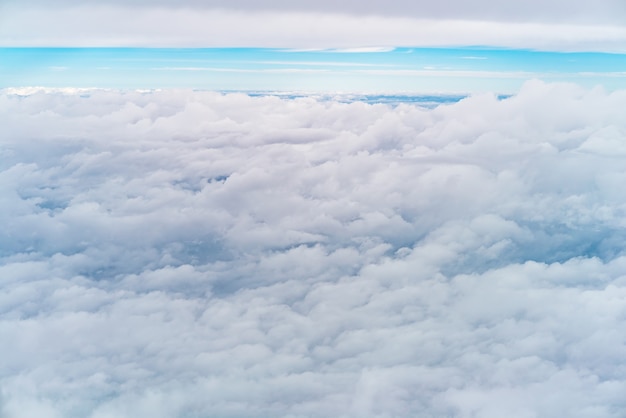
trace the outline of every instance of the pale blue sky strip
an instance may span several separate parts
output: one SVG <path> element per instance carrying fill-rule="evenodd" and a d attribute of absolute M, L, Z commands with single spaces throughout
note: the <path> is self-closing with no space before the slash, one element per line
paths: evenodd
<path fill-rule="evenodd" d="M 254 48 L 0 48 L 0 87 L 38 86 L 57 87 L 136 88 L 188 88 L 212 90 L 346 92 L 400 92 L 461 93 L 481 91 L 514 92 L 528 79 L 575 82 L 589 87 L 600 85 L 609 90 L 626 86 L 626 54 L 594 52 L 556 52 L 476 47 L 472 48 L 415 48 L 307 50 Z"/>

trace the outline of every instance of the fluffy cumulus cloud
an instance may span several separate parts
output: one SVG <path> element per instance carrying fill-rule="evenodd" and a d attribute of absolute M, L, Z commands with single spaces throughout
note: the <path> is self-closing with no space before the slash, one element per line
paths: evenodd
<path fill-rule="evenodd" d="M 572 85 L 529 82 L 514 96 L 502 100 L 485 93 L 431 109 L 405 104 L 395 106 L 303 98 L 256 97 L 195 91 L 9 90 L 0 93 L 0 225 L 0 414 L 3 418 L 250 417 L 575 417 L 614 418 L 626 416 L 626 221 L 626 148 L 626 91 L 584 90 Z"/>

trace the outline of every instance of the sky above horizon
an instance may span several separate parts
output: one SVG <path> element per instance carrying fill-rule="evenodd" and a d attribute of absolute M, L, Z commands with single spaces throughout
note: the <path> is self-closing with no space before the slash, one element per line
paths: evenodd
<path fill-rule="evenodd" d="M 483 91 L 492 91 L 504 94 L 515 93 L 528 78 L 573 82 L 589 87 L 600 85 L 609 90 L 619 89 L 626 78 L 626 54 L 586 53 L 559 53 L 522 50 L 471 48 L 385 48 L 318 50 L 313 51 L 253 48 L 170 49 L 120 48 L 0 48 L 0 88 L 36 86 L 59 87 L 144 89 L 167 88 L 189 88 L 224 91 L 382 92 L 461 94 Z"/>
<path fill-rule="evenodd" d="M 337 2 L 220 0 L 148 1 L 6 0 L 0 4 L 0 49 L 0 87 L 30 86 L 116 88 L 191 88 L 247 91 L 251 90 L 351 92 L 405 92 L 455 94 L 489 91 L 505 94 L 515 93 L 528 79 L 571 82 L 588 87 L 601 86 L 609 90 L 621 89 L 626 78 L 626 3 L 612 0 L 594 2 L 572 1 L 497 3 L 483 1 L 469 2 L 383 1 Z"/>
<path fill-rule="evenodd" d="M 504 94 L 514 94 L 528 79 L 542 79 L 546 81 L 571 82 L 588 87 L 601 86 L 610 91 L 623 87 L 626 76 L 626 54 L 555 52 L 491 48 L 363 48 L 320 50 L 306 50 L 251 48 L 170 49 L 150 48 L 0 48 L 0 88 L 32 86 L 133 89 L 186 88 L 223 91 L 283 91 L 352 93 L 357 92 L 380 93 L 465 94 L 488 91 Z"/>

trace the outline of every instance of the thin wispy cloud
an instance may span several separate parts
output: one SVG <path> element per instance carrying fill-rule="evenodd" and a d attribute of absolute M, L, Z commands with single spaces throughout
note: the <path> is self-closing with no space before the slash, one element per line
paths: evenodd
<path fill-rule="evenodd" d="M 620 76 L 626 63 L 626 54 L 604 53 L 574 53 L 470 47 L 460 48 L 413 48 L 343 50 L 339 49 L 306 50 L 247 48 L 192 49 L 164 48 L 73 48 L 2 48 L 0 52 L 6 63 L 0 70 L 0 86 L 8 87 L 37 85 L 63 87 L 138 88 L 189 88 L 213 90 L 265 91 L 376 92 L 466 93 L 481 91 L 492 91 L 511 94 L 517 91 L 526 80 L 536 78 L 553 81 L 568 81 L 591 87 L 601 84 L 610 91 L 622 87 Z"/>

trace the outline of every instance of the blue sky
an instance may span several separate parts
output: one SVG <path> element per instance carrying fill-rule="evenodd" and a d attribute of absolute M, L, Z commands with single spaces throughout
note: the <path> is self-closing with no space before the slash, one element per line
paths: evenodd
<path fill-rule="evenodd" d="M 504 93 L 515 92 L 526 80 L 536 78 L 548 81 L 570 81 L 586 86 L 602 85 L 609 90 L 620 88 L 626 82 L 626 54 L 595 52 L 560 52 L 478 47 L 454 48 L 381 48 L 305 50 L 258 48 L 4 48 L 0 49 L 0 87 L 28 86 L 120 88 L 190 88 L 220 90 L 235 90 L 373 92 L 464 93 L 489 90 Z"/>
<path fill-rule="evenodd" d="M 590 87 L 600 84 L 611 91 L 622 87 L 626 78 L 626 3 L 620 0 L 576 1 L 556 0 L 494 3 L 486 0 L 473 1 L 451 0 L 445 3 L 420 0 L 365 0 L 358 2 L 286 0 L 259 1 L 247 0 L 160 0 L 152 1 L 4 0 L 0 6 L 0 47 L 19 49 L 0 49 L 0 86 L 23 86 L 153 88 L 180 87 L 222 90 L 373 91 L 462 93 L 491 90 L 503 93 L 515 93 L 526 80 L 536 78 L 548 81 L 567 81 Z"/>

